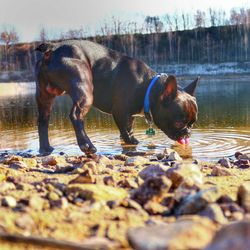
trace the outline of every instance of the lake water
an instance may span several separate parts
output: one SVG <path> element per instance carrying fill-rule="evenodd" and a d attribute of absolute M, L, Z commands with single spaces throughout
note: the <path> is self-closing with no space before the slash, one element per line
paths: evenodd
<path fill-rule="evenodd" d="M 137 118 L 135 130 L 135 135 L 142 142 L 133 150 L 162 152 L 164 148 L 173 148 L 179 152 L 183 157 L 204 160 L 216 160 L 221 157 L 226 156 L 232 156 L 237 151 L 250 153 L 250 76 L 238 76 L 218 78 L 218 76 L 201 79 L 196 95 L 199 108 L 199 119 L 194 128 L 189 146 L 185 146 L 177 144 L 165 136 L 160 130 L 156 130 L 156 135 L 152 137 L 145 135 L 145 131 L 147 127 L 143 118 Z M 38 151 L 38 139 L 36 123 L 37 112 L 34 94 L 35 90 L 35 83 L 4 83 L 0 85 L 0 153 L 6 150 L 14 152 L 19 151 L 28 152 L 36 154 Z M 71 106 L 71 101 L 67 95 L 62 97 L 58 97 L 53 108 L 50 124 L 50 139 L 51 145 L 55 147 L 54 153 L 63 152 L 69 154 L 82 154 L 77 145 L 74 132 L 68 116 Z M 133 149 L 122 146 L 120 141 L 118 130 L 114 123 L 112 116 L 102 113 L 93 108 L 86 118 L 86 129 L 90 138 L 98 149 L 98 153 L 109 154 L 114 154 Z M 184 86 L 191 78 L 178 78 L 179 82 Z M 149 144 L 155 144 L 155 149 L 149 149 Z"/>

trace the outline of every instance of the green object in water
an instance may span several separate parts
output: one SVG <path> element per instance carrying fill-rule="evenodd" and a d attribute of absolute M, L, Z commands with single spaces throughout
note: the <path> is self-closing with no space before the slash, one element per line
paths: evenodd
<path fill-rule="evenodd" d="M 149 135 L 155 135 L 155 130 L 152 128 L 150 128 L 146 130 L 146 134 Z"/>

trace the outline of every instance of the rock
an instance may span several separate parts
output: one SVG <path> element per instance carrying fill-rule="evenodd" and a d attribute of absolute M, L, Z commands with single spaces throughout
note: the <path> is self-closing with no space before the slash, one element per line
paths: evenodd
<path fill-rule="evenodd" d="M 105 166 L 108 165 L 112 164 L 111 163 L 111 160 L 107 157 L 103 155 L 98 155 L 96 159 L 95 159 L 97 163 L 98 163 Z"/>
<path fill-rule="evenodd" d="M 218 163 L 220 163 L 223 167 L 230 168 L 232 167 L 232 164 L 231 164 L 229 159 L 227 158 L 223 158 L 219 160 Z"/>
<path fill-rule="evenodd" d="M 17 203 L 15 198 L 11 196 L 5 196 L 2 200 L 2 205 L 5 206 L 12 208 L 16 207 Z"/>
<path fill-rule="evenodd" d="M 51 201 L 55 201 L 61 198 L 59 196 L 56 192 L 49 192 L 47 196 L 47 198 Z"/>
<path fill-rule="evenodd" d="M 51 200 L 50 203 L 51 207 L 55 207 L 65 210 L 63 209 L 67 209 L 69 205 L 68 200 L 64 197 L 60 198 L 59 198 L 55 200 Z"/>
<path fill-rule="evenodd" d="M 182 161 L 182 159 L 176 151 L 174 151 L 170 153 L 167 159 L 170 161 Z"/>
<path fill-rule="evenodd" d="M 0 173 L 0 182 L 2 182 L 6 180 L 7 178 L 5 174 Z"/>
<path fill-rule="evenodd" d="M 132 248 L 136 250 L 146 250 L 181 249 L 204 249 L 211 240 L 213 236 L 216 229 L 215 225 L 208 219 L 204 218 L 200 218 L 198 221 L 186 220 L 177 221 L 173 223 L 166 225 L 154 225 L 145 227 L 129 229 L 128 234 L 128 240 Z"/>
<path fill-rule="evenodd" d="M 90 183 L 88 184 L 94 183 L 96 182 L 96 178 L 93 176 L 93 172 L 89 169 L 86 170 L 75 178 L 70 181 L 69 184 L 80 183 L 87 183 L 85 184 Z"/>
<path fill-rule="evenodd" d="M 15 190 L 16 189 L 15 185 L 11 182 L 4 182 L 0 184 L 0 193 L 3 193 L 10 190 Z"/>
<path fill-rule="evenodd" d="M 162 175 L 166 175 L 166 171 L 170 168 L 161 164 L 158 164 L 154 165 L 147 166 L 142 170 L 140 171 L 138 175 L 140 175 L 138 176 L 144 180 L 148 179 L 146 178 L 157 177 Z"/>
<path fill-rule="evenodd" d="M 106 238 L 98 237 L 91 237 L 89 238 L 84 240 L 82 244 L 83 249 L 115 249 L 119 249 L 119 245 L 113 241 L 110 240 Z"/>
<path fill-rule="evenodd" d="M 124 154 L 120 154 L 118 155 L 114 155 L 114 159 L 122 161 L 126 161 L 126 159 L 130 156 L 128 156 Z"/>
<path fill-rule="evenodd" d="M 238 202 L 240 206 L 242 206 L 247 213 L 250 213 L 250 181 L 243 183 L 239 188 L 238 190 L 237 197 Z"/>
<path fill-rule="evenodd" d="M 131 195 L 131 198 L 139 203 L 139 204 L 143 205 L 149 201 L 151 200 L 157 202 L 161 201 L 163 198 L 168 192 L 172 184 L 172 183 L 169 179 L 164 176 L 159 177 L 149 178 Z"/>
<path fill-rule="evenodd" d="M 211 243 L 205 250 L 245 250 L 250 249 L 250 222 L 248 221 L 239 221 L 241 222 L 236 222 L 225 226 L 220 229 L 216 234 L 213 239 Z"/>
<path fill-rule="evenodd" d="M 132 166 L 143 165 L 150 162 L 149 161 L 147 158 L 140 156 L 135 156 L 127 158 L 124 165 L 127 166 Z"/>
<path fill-rule="evenodd" d="M 15 220 L 15 225 L 20 228 L 26 230 L 31 231 L 33 227 L 34 229 L 35 224 L 33 219 L 27 214 L 25 214 L 21 216 Z"/>
<path fill-rule="evenodd" d="M 214 166 L 212 170 L 211 175 L 216 176 L 231 176 L 232 174 L 228 169 L 218 166 Z"/>
<path fill-rule="evenodd" d="M 35 168 L 37 165 L 37 160 L 33 158 L 23 158 L 23 162 L 27 165 L 28 168 Z"/>
<path fill-rule="evenodd" d="M 45 156 L 47 157 L 43 157 L 42 160 L 42 164 L 45 165 L 50 165 L 54 166 L 57 165 L 57 160 L 56 156 Z"/>
<path fill-rule="evenodd" d="M 98 184 L 92 185 L 94 184 L 70 184 L 66 189 L 66 193 L 69 195 L 75 195 L 82 199 L 96 201 L 103 201 L 122 199 L 128 196 L 127 192 L 124 189 L 111 187 L 109 186 Z"/>
<path fill-rule="evenodd" d="M 125 178 L 127 179 L 124 179 L 118 182 L 117 184 L 119 187 L 126 188 L 130 188 L 134 189 L 138 188 L 138 185 L 135 180 L 130 178 Z"/>
<path fill-rule="evenodd" d="M 9 155 L 3 160 L 3 164 L 9 165 L 10 164 L 13 162 L 20 161 L 24 160 L 23 159 L 21 156 L 15 155 Z"/>
<path fill-rule="evenodd" d="M 175 211 L 175 212 L 177 216 L 187 214 L 195 214 L 199 212 L 204 209 L 210 203 L 214 203 L 218 198 L 218 192 L 216 188 L 209 188 L 211 189 L 202 190 L 193 195 L 194 194 L 189 195 L 183 199 L 183 200 L 179 206 Z"/>
<path fill-rule="evenodd" d="M 203 184 L 203 179 L 202 174 L 198 165 L 192 164 L 179 164 L 175 167 L 169 168 L 166 173 L 167 177 L 172 181 L 174 189 L 175 188 L 177 188 L 183 181 L 187 182 L 191 185 L 199 185 Z"/>
<path fill-rule="evenodd" d="M 29 206 L 33 209 L 37 210 L 41 210 L 43 209 L 44 203 L 45 202 L 44 199 L 37 195 L 34 195 L 30 197 L 29 202 Z"/>
<path fill-rule="evenodd" d="M 113 188 L 116 184 L 116 182 L 113 176 L 105 176 L 103 179 L 104 184 L 108 186 L 113 186 Z"/>
<path fill-rule="evenodd" d="M 167 211 L 168 211 L 168 208 L 164 206 L 159 203 L 151 201 L 148 201 L 143 207 L 149 214 L 154 215 L 162 214 Z"/>
<path fill-rule="evenodd" d="M 29 167 L 22 161 L 14 161 L 8 166 L 11 168 L 18 170 L 25 170 Z"/>
<path fill-rule="evenodd" d="M 208 204 L 205 209 L 200 212 L 199 215 L 204 216 L 205 216 L 216 222 L 220 224 L 224 224 L 228 222 L 227 221 L 220 207 L 220 206 L 215 203 L 211 204 Z"/>
<path fill-rule="evenodd" d="M 102 169 L 102 167 L 98 166 L 98 168 L 96 162 L 92 161 L 88 161 L 90 162 L 85 163 L 82 167 L 84 170 L 89 169 L 91 170 L 93 174 L 98 174 L 100 169 L 101 171 Z"/>

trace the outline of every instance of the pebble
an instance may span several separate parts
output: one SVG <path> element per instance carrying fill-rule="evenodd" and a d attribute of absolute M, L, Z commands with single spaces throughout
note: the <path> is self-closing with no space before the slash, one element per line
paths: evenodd
<path fill-rule="evenodd" d="M 219 160 L 218 163 L 222 165 L 221 166 L 228 168 L 231 168 L 232 166 L 232 165 L 229 159 L 227 158 L 223 158 Z"/>
<path fill-rule="evenodd" d="M 17 203 L 15 198 L 11 196 L 5 196 L 2 200 L 2 205 L 5 206 L 12 208 L 16 207 Z"/>
<path fill-rule="evenodd" d="M 215 226 L 209 219 L 200 217 L 198 221 L 186 220 L 178 220 L 174 223 L 169 224 L 165 225 L 163 224 L 146 226 L 146 227 L 135 228 L 129 229 L 128 234 L 128 239 L 130 244 L 133 249 L 137 250 L 170 249 L 203 249 L 211 240 L 215 232 L 216 228 Z"/>
<path fill-rule="evenodd" d="M 242 221 L 238 222 L 232 223 L 223 227 L 218 231 L 210 244 L 204 249 L 207 250 L 238 250 L 245 250 L 250 249 L 250 222 L 248 221 Z"/>
<path fill-rule="evenodd" d="M 29 206 L 33 209 L 38 210 L 42 210 L 45 202 L 44 199 L 37 195 L 34 195 L 30 197 L 29 200 Z"/>
<path fill-rule="evenodd" d="M 232 174 L 228 169 L 215 165 L 212 170 L 211 175 L 214 176 L 232 176 Z"/>
<path fill-rule="evenodd" d="M 91 169 L 88 169 L 86 170 L 75 178 L 70 181 L 69 184 L 78 183 L 94 183 L 96 182 L 96 178 L 95 178 Z"/>
<path fill-rule="evenodd" d="M 203 179 L 202 174 L 198 165 L 194 164 L 179 164 L 176 166 L 168 169 L 166 173 L 167 177 L 172 181 L 174 189 L 175 188 L 176 188 L 183 182 L 187 182 L 191 184 L 189 185 L 199 185 L 203 184 Z"/>
<path fill-rule="evenodd" d="M 124 165 L 127 166 L 132 166 L 143 165 L 150 162 L 149 161 L 147 158 L 140 156 L 133 156 L 135 157 L 131 157 L 127 158 Z"/>
<path fill-rule="evenodd" d="M 16 186 L 11 182 L 4 182 L 0 184 L 0 192 L 3 193 L 10 190 L 15 190 L 16 188 Z"/>
<path fill-rule="evenodd" d="M 242 206 L 247 213 L 250 213 L 250 181 L 243 183 L 238 189 L 237 198 L 239 205 Z"/>
<path fill-rule="evenodd" d="M 182 161 L 183 160 L 180 156 L 176 151 L 174 151 L 170 153 L 167 159 L 167 160 L 172 161 Z"/>
<path fill-rule="evenodd" d="M 22 215 L 18 218 L 15 221 L 15 225 L 20 228 L 26 230 L 31 231 L 33 227 L 34 229 L 35 224 L 33 219 L 32 219 L 30 215 L 26 214 Z"/>
<path fill-rule="evenodd" d="M 166 175 L 166 171 L 170 168 L 162 164 L 156 164 L 154 165 L 147 166 L 142 170 L 140 171 L 138 175 L 140 175 L 138 176 L 144 180 L 149 179 L 147 178 L 157 177 L 162 175 Z"/>

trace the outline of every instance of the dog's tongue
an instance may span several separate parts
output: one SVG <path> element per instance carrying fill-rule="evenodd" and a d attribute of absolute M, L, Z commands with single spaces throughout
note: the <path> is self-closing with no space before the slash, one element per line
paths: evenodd
<path fill-rule="evenodd" d="M 189 138 L 180 138 L 178 141 L 178 143 L 183 144 L 189 144 L 190 140 Z"/>

